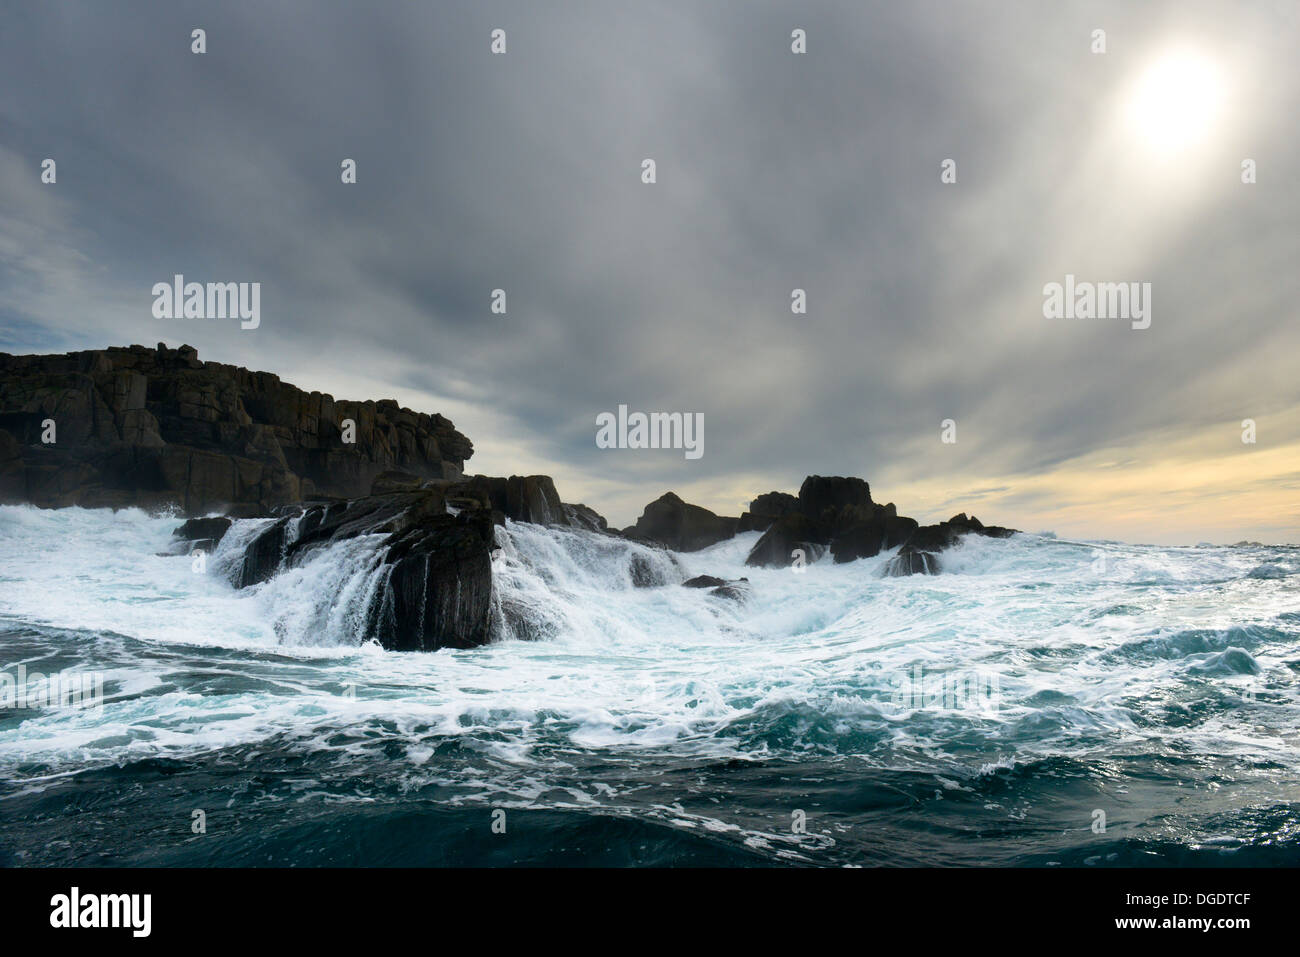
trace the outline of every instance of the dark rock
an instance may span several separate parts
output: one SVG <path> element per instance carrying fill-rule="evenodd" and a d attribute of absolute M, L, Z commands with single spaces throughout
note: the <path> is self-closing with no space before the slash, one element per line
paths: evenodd
<path fill-rule="evenodd" d="M 382 495 L 387 493 L 403 491 L 412 491 L 420 488 L 425 479 L 412 473 L 395 470 L 388 470 L 375 477 L 369 491 L 370 495 Z"/>
<path fill-rule="evenodd" d="M 899 552 L 886 566 L 886 574 L 895 576 L 913 574 L 936 574 L 940 569 L 938 553 L 958 543 L 964 535 L 976 534 L 988 537 L 1005 538 L 1015 534 L 1015 530 L 998 526 L 985 526 L 974 516 L 968 517 L 962 512 L 947 521 L 934 525 L 917 527 L 908 537 Z"/>
<path fill-rule="evenodd" d="M 884 538 L 882 544 L 882 550 L 888 550 L 904 544 L 908 540 L 918 527 L 918 522 L 914 519 L 904 516 L 898 516 L 895 511 L 891 514 L 886 514 L 883 519 L 884 529 Z M 886 509 L 893 510 L 892 502 Z"/>
<path fill-rule="evenodd" d="M 489 513 L 479 512 L 457 515 L 427 515 L 395 533 L 385 542 L 383 564 L 392 566 L 381 600 L 373 606 L 368 628 L 386 649 L 402 651 L 430 651 L 445 647 L 468 648 L 485 644 L 490 636 L 492 522 Z"/>
<path fill-rule="evenodd" d="M 759 496 L 752 500 L 747 511 L 740 516 L 737 527 L 737 533 L 754 530 L 761 531 L 766 530 L 775 520 L 792 511 L 797 510 L 800 506 L 799 500 L 796 496 L 777 491 L 773 491 Z"/>
<path fill-rule="evenodd" d="M 279 571 L 285 557 L 287 527 L 290 519 L 286 517 L 276 520 L 254 538 L 246 548 L 234 582 L 239 588 L 247 587 L 266 581 Z"/>
<path fill-rule="evenodd" d="M 194 541 L 202 539 L 211 539 L 214 544 L 219 542 L 224 536 L 231 526 L 232 520 L 228 517 L 189 518 L 172 532 L 174 537 L 184 540 Z"/>
<path fill-rule="evenodd" d="M 693 588 L 708 588 L 710 596 L 742 601 L 748 597 L 750 586 L 747 578 L 730 581 L 707 575 L 700 575 L 683 582 L 683 586 Z"/>
<path fill-rule="evenodd" d="M 687 580 L 682 583 L 684 587 L 697 588 L 708 588 L 727 585 L 727 581 L 723 579 L 707 575 L 700 575 Z"/>
<path fill-rule="evenodd" d="M 0 429 L 0 501 L 13 502 L 23 500 L 26 496 L 26 477 L 22 457 L 22 448 L 17 439 L 7 430 Z"/>
<path fill-rule="evenodd" d="M 833 530 L 830 549 L 835 561 L 841 563 L 877 555 L 884 546 L 886 529 L 884 521 L 874 515 L 858 520 L 849 520 Z"/>
<path fill-rule="evenodd" d="M 873 502 L 867 482 L 853 477 L 813 476 L 806 477 L 797 500 L 782 499 L 777 492 L 765 497 L 762 507 L 757 499 L 743 524 L 754 528 L 766 520 L 763 513 L 779 512 L 751 551 L 746 563 L 752 566 L 779 567 L 791 564 L 792 552 L 803 548 L 806 562 L 818 549 L 828 546 L 836 562 L 846 562 L 877 555 L 884 551 L 906 546 L 911 550 L 893 565 L 902 573 L 938 568 L 932 556 L 956 543 L 964 533 L 1004 537 L 1014 530 L 984 526 L 978 519 L 961 513 L 945 523 L 922 527 L 913 519 L 898 514 L 893 502 L 882 506 Z M 913 554 L 927 555 L 931 558 L 911 558 Z"/>
<path fill-rule="evenodd" d="M 811 541 L 829 545 L 836 562 L 845 562 L 876 555 L 894 539 L 901 545 L 909 519 L 899 520 L 893 505 L 881 506 L 872 502 L 868 483 L 858 478 L 810 476 L 802 484 L 799 496 L 799 508 L 811 523 L 808 532 Z"/>
<path fill-rule="evenodd" d="M 568 521 L 568 525 L 592 531 L 608 531 L 608 521 L 593 509 L 583 504 L 570 504 L 566 503 L 562 506 Z"/>
<path fill-rule="evenodd" d="M 850 477 L 826 477 L 813 475 L 806 478 L 801 486 L 798 497 L 801 510 L 810 518 L 818 520 L 829 511 L 837 512 L 846 506 L 861 506 L 870 508 L 873 504 L 868 483 L 860 478 Z"/>
<path fill-rule="evenodd" d="M 785 567 L 791 565 L 795 558 L 793 554 L 797 548 L 803 551 L 805 562 L 811 563 L 814 559 L 814 545 L 822 544 L 815 541 L 817 535 L 814 523 L 801 512 L 791 512 L 774 521 L 751 550 L 746 560 L 746 565 L 760 567 Z"/>
<path fill-rule="evenodd" d="M 935 525 L 919 526 L 907 540 L 906 545 L 913 550 L 932 552 L 937 552 L 952 546 L 958 541 L 963 530 L 946 523 L 941 523 Z"/>
<path fill-rule="evenodd" d="M 506 516 L 515 520 L 547 525 L 568 525 L 568 518 L 551 477 L 543 475 L 528 476 L 511 476 L 507 482 L 506 508 L 502 508 L 494 503 Z"/>
<path fill-rule="evenodd" d="M 368 497 L 351 501 L 314 505 L 302 511 L 298 521 L 296 538 L 285 547 L 285 559 L 300 561 L 302 552 L 324 545 L 365 534 L 397 534 L 429 517 L 447 517 L 443 488 L 430 488 Z"/>
<path fill-rule="evenodd" d="M 193 516 L 235 505 L 265 516 L 273 506 L 322 495 L 349 498 L 367 495 L 376 477 L 400 470 L 423 479 L 457 479 L 473 445 L 442 416 L 416 413 L 392 401 L 350 402 L 295 388 L 271 374 L 200 360 L 192 346 L 169 349 L 161 343 L 156 350 L 138 346 L 56 355 L 0 356 L 0 502 L 27 502 L 46 507 L 178 507 Z M 42 422 L 47 418 L 54 420 L 58 435 L 53 445 L 41 443 Z M 345 442 L 341 427 L 347 418 L 355 424 L 355 442 Z"/>
<path fill-rule="evenodd" d="M 696 551 L 731 537 L 735 534 L 738 519 L 730 517 L 722 517 L 702 507 L 685 503 L 674 492 L 668 492 L 655 501 L 646 506 L 636 525 L 624 530 L 624 535 L 631 538 L 658 543 L 676 551 Z"/>
<path fill-rule="evenodd" d="M 976 516 L 967 517 L 964 513 L 960 513 L 943 524 L 958 534 L 969 533 L 975 533 L 988 537 L 1005 538 L 1017 533 L 1015 529 L 999 526 L 984 526 Z"/>
<path fill-rule="evenodd" d="M 1008 538 L 1019 532 L 1016 529 L 999 526 L 983 526 L 978 533 L 987 537 L 998 538 Z"/>
<path fill-rule="evenodd" d="M 547 525 L 570 525 L 570 520 L 551 478 L 545 475 L 498 477 L 476 475 L 455 487 L 459 493 L 482 496 L 491 507 L 513 521 Z"/>
<path fill-rule="evenodd" d="M 314 551 L 361 535 L 385 535 L 376 552 L 375 563 L 386 572 L 364 612 L 367 636 L 390 650 L 428 650 L 475 647 L 489 641 L 491 597 L 491 552 L 494 537 L 491 511 L 485 508 L 468 509 L 455 516 L 446 512 L 445 483 L 352 500 L 315 503 L 300 509 L 289 509 L 251 540 L 235 573 L 234 582 L 240 588 L 266 581 L 282 570 L 306 562 Z"/>
<path fill-rule="evenodd" d="M 899 553 L 886 563 L 885 574 L 889 576 L 897 577 L 915 574 L 936 574 L 939 569 L 937 556 L 933 553 L 914 549 L 909 545 L 900 549 Z"/>
<path fill-rule="evenodd" d="M 710 590 L 709 595 L 713 597 L 723 598 L 740 602 L 746 600 L 749 596 L 749 586 L 740 582 L 732 582 Z"/>
<path fill-rule="evenodd" d="M 644 555 L 634 554 L 630 557 L 629 568 L 630 577 L 634 587 L 641 588 L 657 587 L 667 584 L 666 579 Z"/>

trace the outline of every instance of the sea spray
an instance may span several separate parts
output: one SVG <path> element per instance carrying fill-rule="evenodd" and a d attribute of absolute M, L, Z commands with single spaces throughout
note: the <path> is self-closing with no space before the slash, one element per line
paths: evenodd
<path fill-rule="evenodd" d="M 530 821 L 509 852 L 521 860 L 600 860 L 824 863 L 1082 863 L 1100 852 L 1137 865 L 1163 855 L 1213 863 L 1230 840 L 1235 862 L 1284 863 L 1297 818 L 1285 796 L 1300 786 L 1300 760 L 1290 743 L 1300 722 L 1292 663 L 1300 645 L 1297 549 L 1265 546 L 1172 548 L 1107 543 L 1105 566 L 1093 563 L 1098 544 L 1041 538 L 968 539 L 946 553 L 943 573 L 925 578 L 885 578 L 889 554 L 839 565 L 825 557 L 800 574 L 743 565 L 758 532 L 683 556 L 597 533 L 510 523 L 499 530 L 493 590 L 502 618 L 497 641 L 477 649 L 411 655 L 358 644 L 356 622 L 382 585 L 375 544 L 360 539 L 319 548 L 259 586 L 235 590 L 219 570 L 265 521 L 236 522 L 201 575 L 184 555 L 166 555 L 177 520 L 124 511 L 0 507 L 0 666 L 26 662 L 103 674 L 103 707 L 0 714 L 0 790 L 7 848 L 23 848 L 25 864 L 95 861 L 240 863 L 474 863 L 482 845 L 432 838 L 481 828 L 491 807 L 519 809 Z M 972 709 L 933 693 L 916 708 L 894 703 L 898 675 L 913 675 L 996 675 L 1000 707 Z M 216 788 L 222 795 L 223 840 L 195 843 L 150 825 L 160 819 L 188 820 L 196 796 Z M 744 604 L 679 583 L 696 575 L 751 579 Z M 64 809 L 90 799 L 120 824 L 87 836 Z M 1089 828 L 1101 800 L 1112 825 L 1102 848 Z M 662 584 L 634 585 L 632 559 L 644 560 Z M 790 836 L 790 809 L 808 808 L 808 835 Z M 1264 564 L 1286 571 L 1282 577 L 1251 577 Z M 1159 822 L 1141 816 L 1149 806 L 1167 808 Z"/>

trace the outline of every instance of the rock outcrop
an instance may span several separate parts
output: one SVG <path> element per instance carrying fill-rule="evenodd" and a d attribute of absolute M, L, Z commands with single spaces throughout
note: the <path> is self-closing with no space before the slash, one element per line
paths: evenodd
<path fill-rule="evenodd" d="M 475 475 L 460 485 L 463 494 L 476 495 L 491 508 L 513 521 L 547 525 L 570 525 L 570 520 L 551 477 L 542 475 L 527 476 L 493 477 Z"/>
<path fill-rule="evenodd" d="M 232 583 L 241 588 L 256 585 L 289 568 L 304 564 L 316 550 L 363 535 L 384 534 L 373 559 L 380 578 L 359 612 L 363 616 L 365 635 L 390 650 L 413 651 L 476 647 L 490 638 L 492 518 L 488 509 L 468 509 L 454 515 L 447 512 L 444 488 L 433 487 L 365 497 L 350 501 L 289 507 L 243 547 L 242 558 L 233 566 Z M 177 530 L 179 536 L 199 531 L 188 523 Z"/>
<path fill-rule="evenodd" d="M 177 539 L 187 545 L 183 552 L 192 552 L 197 549 L 207 553 L 213 552 L 233 523 L 229 517 L 191 518 L 176 529 L 174 534 Z"/>
<path fill-rule="evenodd" d="M 778 567 L 791 565 L 800 551 L 805 563 L 815 561 L 828 547 L 837 564 L 876 555 L 898 547 L 899 551 L 886 570 L 889 574 L 934 573 L 938 568 L 937 553 L 957 542 L 962 535 L 974 534 L 1006 538 L 1013 530 L 995 526 L 988 527 L 963 513 L 939 525 L 921 526 L 913 519 L 899 515 L 893 503 L 881 505 L 872 501 L 869 484 L 859 478 L 808 476 L 792 506 L 789 501 L 770 498 L 781 493 L 770 493 L 755 500 L 747 514 L 771 513 L 775 501 L 783 512 L 773 520 L 746 559 L 749 566 Z"/>
<path fill-rule="evenodd" d="M 801 512 L 791 512 L 774 521 L 751 550 L 746 561 L 747 565 L 758 567 L 778 567 L 790 565 L 797 551 L 802 551 L 806 562 L 815 561 L 825 550 L 825 546 L 820 540 L 822 536 L 811 519 Z"/>
<path fill-rule="evenodd" d="M 799 509 L 799 500 L 796 496 L 776 491 L 757 496 L 750 504 L 749 509 L 740 516 L 737 527 L 737 533 L 749 531 L 765 531 L 773 522 L 787 514 Z"/>
<path fill-rule="evenodd" d="M 670 491 L 647 506 L 635 526 L 623 529 L 623 536 L 680 551 L 696 551 L 746 531 L 763 531 L 745 561 L 752 567 L 781 567 L 816 562 L 828 549 L 837 563 L 875 556 L 886 550 L 900 549 L 888 570 L 891 574 L 932 573 L 939 569 L 935 555 L 969 533 L 1005 538 L 1014 530 L 994 526 L 986 527 L 975 518 L 961 514 L 939 525 L 922 526 L 914 519 L 899 515 L 895 505 L 874 503 L 868 483 L 860 478 L 810 475 L 804 480 L 797 496 L 775 491 L 758 496 L 738 519 L 722 517 L 704 508 L 684 502 Z"/>
<path fill-rule="evenodd" d="M 722 517 L 702 507 L 686 503 L 671 491 L 646 506 L 636 524 L 623 530 L 623 536 L 636 540 L 658 543 L 676 551 L 696 551 L 735 536 L 738 520 L 734 517 Z"/>
<path fill-rule="evenodd" d="M 390 400 L 354 402 L 296 388 L 273 374 L 199 360 L 193 347 L 168 348 L 160 343 L 156 349 L 137 346 L 56 355 L 0 356 L 0 501 L 52 506 L 176 508 L 193 516 L 235 505 L 234 515 L 267 514 L 273 507 L 322 496 L 352 498 L 368 495 L 377 476 L 397 470 L 425 479 L 458 479 L 473 445 L 442 416 L 413 412 Z"/>
<path fill-rule="evenodd" d="M 583 504 L 566 504 L 563 507 L 570 526 L 598 532 L 609 532 L 607 520 L 593 509 Z"/>
<path fill-rule="evenodd" d="M 1015 533 L 1015 530 L 999 526 L 985 526 L 975 517 L 960 513 L 947 521 L 934 525 L 917 527 L 886 567 L 886 574 L 893 576 L 916 574 L 933 574 L 939 570 L 938 553 L 958 542 L 963 535 L 976 534 L 988 537 L 1005 538 Z"/>

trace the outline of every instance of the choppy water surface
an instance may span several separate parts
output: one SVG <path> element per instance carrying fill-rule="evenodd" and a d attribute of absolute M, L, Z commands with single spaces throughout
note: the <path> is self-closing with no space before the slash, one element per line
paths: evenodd
<path fill-rule="evenodd" d="M 103 682 L 101 706 L 0 708 L 0 862 L 11 864 L 389 864 L 1258 865 L 1300 864 L 1300 548 L 1255 546 L 1174 548 L 1060 541 L 1042 536 L 966 540 L 932 577 L 882 578 L 886 557 L 795 572 L 743 568 L 755 532 L 700 553 L 675 556 L 587 533 L 511 524 L 495 574 L 497 642 L 479 650 L 400 655 L 359 643 L 360 608 L 376 580 L 373 540 L 337 546 L 258 587 L 235 592 L 223 576 L 257 522 L 238 523 L 200 573 L 187 557 L 163 556 L 178 520 L 125 512 L 0 507 L 0 672 L 91 673 Z M 751 579 L 750 598 L 741 604 L 675 584 L 694 573 Z M 639 556 L 669 584 L 634 589 L 628 567 Z M 207 833 L 193 834 L 194 810 L 205 811 Z M 505 834 L 492 831 L 496 810 L 504 810 Z"/>

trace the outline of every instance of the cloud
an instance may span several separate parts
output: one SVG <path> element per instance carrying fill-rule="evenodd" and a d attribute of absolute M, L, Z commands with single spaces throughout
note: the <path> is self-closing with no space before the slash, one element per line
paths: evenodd
<path fill-rule="evenodd" d="M 0 248 L 4 253 L 0 349 L 26 352 L 188 340 L 206 357 L 271 370 L 300 385 L 351 397 L 388 395 L 452 418 L 478 448 L 470 468 L 495 473 L 552 471 L 567 499 L 585 499 L 623 525 L 667 487 L 732 514 L 743 495 L 796 486 L 809 472 L 862 474 L 907 511 L 978 499 L 983 519 L 1024 526 L 1039 514 L 1023 487 L 1056 476 L 1037 496 L 1067 495 L 1066 466 L 1123 447 L 1130 476 L 1177 435 L 1300 409 L 1293 362 L 1299 348 L 1295 171 L 1297 14 L 1268 4 L 1094 4 L 1086 12 L 1031 4 L 665 3 L 637 8 L 598 4 L 243 4 L 60 3 L 14 13 L 0 39 Z M 1160 168 L 1118 121 L 1125 91 L 1146 62 L 1171 43 L 1198 45 L 1233 78 L 1227 120 L 1204 151 Z M 198 280 L 262 281 L 263 321 L 257 332 L 152 319 L 150 286 L 179 272 Z M 1069 273 L 1100 280 L 1153 282 L 1153 327 L 1042 318 L 1042 286 Z M 595 414 L 618 407 L 705 414 L 705 457 L 597 450 Z M 1078 533 L 1111 528 L 1103 499 L 1080 498 Z M 1243 187 L 1236 172 L 1244 155 L 1259 161 L 1260 183 Z M 59 159 L 58 185 L 38 185 L 42 157 Z M 792 27 L 808 30 L 808 54 L 789 53 Z M 1090 32 L 1106 26 L 1110 52 L 1090 54 Z M 487 35 L 506 28 L 509 53 L 493 57 Z M 791 315 L 790 291 L 807 289 L 809 314 Z M 208 53 L 189 53 L 193 27 L 207 29 Z M 492 289 L 508 291 L 507 315 L 488 311 Z M 1170 517 L 1167 536 L 1192 535 L 1194 521 Z M 939 163 L 954 157 L 959 182 L 940 184 Z M 938 441 L 944 418 L 958 421 L 957 445 Z M 358 183 L 340 183 L 342 159 L 358 161 Z M 658 162 L 657 184 L 639 182 L 644 157 Z"/>

